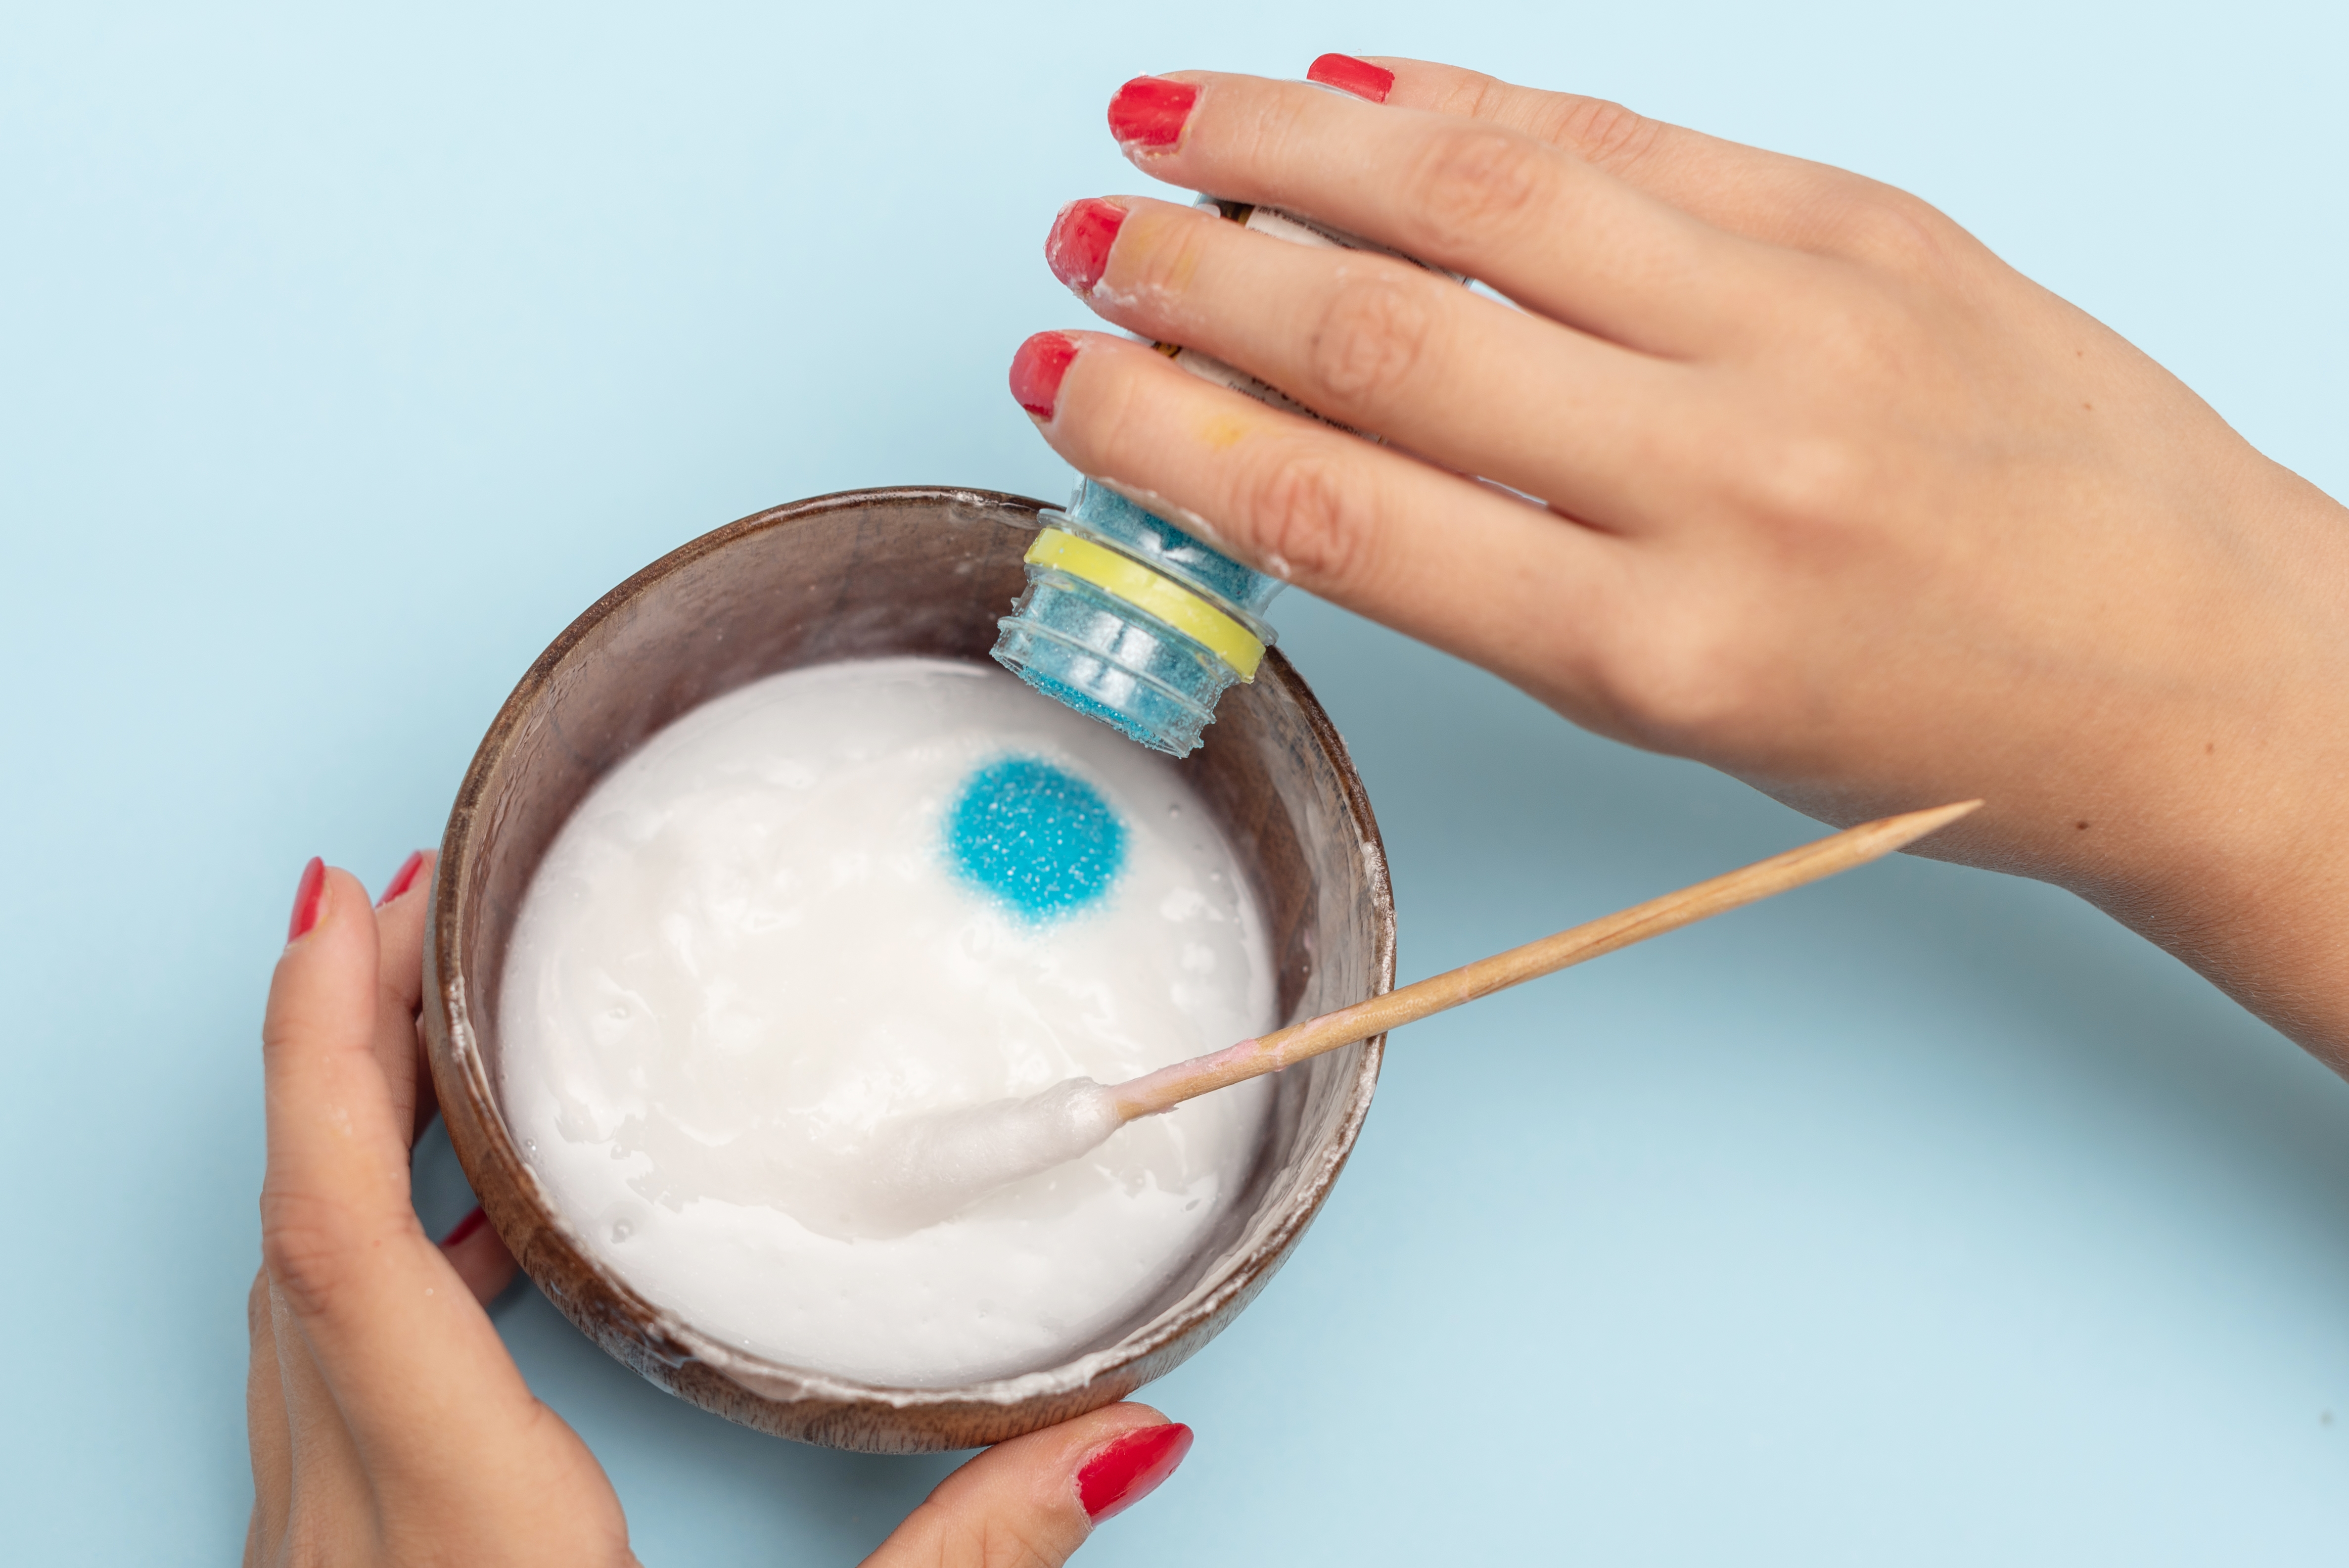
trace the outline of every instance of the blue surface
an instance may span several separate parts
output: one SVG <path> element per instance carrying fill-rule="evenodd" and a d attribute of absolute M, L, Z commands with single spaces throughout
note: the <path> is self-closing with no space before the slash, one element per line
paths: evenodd
<path fill-rule="evenodd" d="M 1043 758 L 1014 756 L 986 764 L 968 779 L 944 820 L 945 851 L 958 874 L 1027 921 L 1044 923 L 1073 913 L 1106 894 L 1123 865 L 1126 827 L 1090 782 Z"/>
<path fill-rule="evenodd" d="M 299 866 L 318 851 L 378 880 L 438 832 L 462 766 L 511 683 L 579 608 L 680 540 L 769 503 L 857 484 L 951 481 L 1059 498 L 1069 481 L 1003 390 L 1009 354 L 1028 330 L 1083 320 L 1037 253 L 1060 201 L 1138 187 L 1100 130 L 1106 93 L 1131 72 L 1206 62 L 1292 74 L 1323 48 L 1413 50 L 1606 94 L 1725 134 L 1856 167 L 1928 193 L 2027 272 L 2132 335 L 2278 459 L 2345 492 L 2347 22 L 2338 5 L 1979 5 L 1203 4 L 1133 13 L 1036 6 L 200 8 L 11 5 L 0 26 L 0 655 L 11 677 L 0 809 L 13 828 L 0 893 L 13 1114 L 0 1558 L 137 1567 L 233 1561 L 248 1504 L 240 1390 L 261 1155 L 257 1017 Z M 1149 1395 L 1200 1434 L 1178 1477 L 1086 1548 L 1085 1563 L 2282 1564 L 2338 1562 L 2349 1501 L 2349 1090 L 2174 964 L 2061 893 L 1990 875 L 1903 861 L 1681 934 L 1401 1035 L 1357 1159 L 1292 1264 L 1228 1334 Z M 1810 825 L 1706 771 L 1588 739 L 1490 679 L 1308 600 L 1283 605 L 1283 640 L 1354 745 L 1393 851 L 1408 978 L 1785 847 Z M 523 1291 L 499 1321 L 532 1381 L 610 1468 L 649 1564 L 853 1562 L 944 1468 L 793 1448 L 709 1418 L 632 1377 Z M 438 1140 L 419 1165 L 428 1217 L 451 1221 L 465 1202 Z"/>

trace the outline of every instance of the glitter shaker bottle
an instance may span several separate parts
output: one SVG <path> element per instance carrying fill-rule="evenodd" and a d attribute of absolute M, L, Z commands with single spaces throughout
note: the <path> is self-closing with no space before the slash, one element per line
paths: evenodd
<path fill-rule="evenodd" d="M 1154 749 L 1180 758 L 1195 748 L 1221 696 L 1235 683 L 1250 682 L 1276 634 L 1262 614 L 1285 583 L 1228 558 L 1177 527 L 1087 478 L 1065 511 L 1043 512 L 1044 526 L 1025 556 L 1027 587 L 1003 620 L 993 656 L 1034 688 Z M 1386 248 L 1283 211 L 1217 201 L 1202 201 L 1229 221 L 1294 243 L 1377 252 L 1425 266 Z M 1212 382 L 1309 418 L 1320 417 L 1259 379 L 1195 350 L 1161 343 L 1174 362 Z"/>
<path fill-rule="evenodd" d="M 1045 525 L 1026 554 L 1027 588 L 1003 620 L 993 656 L 1035 688 L 1157 750 L 1181 757 L 1195 748 L 1221 695 L 1237 682 L 1251 681 L 1274 634 L 1260 614 L 1283 584 L 1226 556 L 1091 480 L 1081 480 L 1068 510 L 1043 513 Z"/>

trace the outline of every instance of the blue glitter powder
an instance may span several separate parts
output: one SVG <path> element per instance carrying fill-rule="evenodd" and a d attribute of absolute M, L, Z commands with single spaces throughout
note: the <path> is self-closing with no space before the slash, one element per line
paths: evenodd
<path fill-rule="evenodd" d="M 1013 757 L 989 763 L 973 775 L 946 817 L 946 846 L 956 869 L 972 883 L 997 897 L 1030 922 L 1041 923 L 1065 916 L 1101 898 L 1113 882 L 1123 863 L 1125 828 L 1107 801 L 1086 781 L 1041 758 Z"/>
<path fill-rule="evenodd" d="M 1152 743 L 1149 731 L 1131 717 L 1050 676 L 1027 665 L 1014 671 L 1025 683 L 1081 714 L 1121 730 L 1130 738 L 1146 745 Z"/>

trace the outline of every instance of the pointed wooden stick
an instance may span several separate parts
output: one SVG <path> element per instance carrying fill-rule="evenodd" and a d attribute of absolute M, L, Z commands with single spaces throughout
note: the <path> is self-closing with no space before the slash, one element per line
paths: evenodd
<path fill-rule="evenodd" d="M 1121 1121 L 1163 1112 L 1189 1099 L 1415 1021 L 1485 995 L 1878 859 L 1975 810 L 1982 802 L 1971 800 L 1862 824 L 1701 883 L 1365 1001 L 1109 1088 Z"/>

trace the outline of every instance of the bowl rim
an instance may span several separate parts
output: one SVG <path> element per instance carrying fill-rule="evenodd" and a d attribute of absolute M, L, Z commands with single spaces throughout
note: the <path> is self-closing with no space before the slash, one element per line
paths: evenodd
<path fill-rule="evenodd" d="M 910 1387 L 874 1383 L 777 1361 L 714 1340 L 672 1312 L 647 1300 L 602 1262 L 522 1158 L 490 1082 L 471 1017 L 462 960 L 470 918 L 457 898 L 465 871 L 490 825 L 482 814 L 491 779 L 531 713 L 555 685 L 568 659 L 602 624 L 680 571 L 752 536 L 876 506 L 929 505 L 978 510 L 1008 525 L 1030 527 L 1048 503 L 1015 494 L 965 487 L 899 486 L 842 490 L 764 509 L 688 541 L 631 575 L 578 614 L 531 665 L 497 710 L 466 769 L 449 816 L 430 890 L 421 1005 L 430 1072 L 461 1166 L 494 1226 L 510 1235 L 491 1199 L 506 1191 L 525 1195 L 540 1234 L 515 1254 L 533 1281 L 546 1287 L 532 1260 L 551 1235 L 574 1273 L 593 1280 L 627 1318 L 653 1358 L 674 1368 L 689 1359 L 704 1363 L 758 1401 L 784 1405 L 806 1401 L 891 1412 L 949 1406 L 1006 1406 L 1072 1394 L 1176 1349 L 1260 1292 L 1319 1213 L 1353 1150 L 1371 1106 L 1383 1057 L 1384 1034 L 1365 1041 L 1337 1122 L 1310 1170 L 1278 1210 L 1258 1214 L 1224 1258 L 1182 1295 L 1111 1345 L 1030 1373 L 963 1384 Z M 1327 712 L 1285 655 L 1272 649 L 1257 679 L 1272 678 L 1297 702 L 1313 742 L 1332 763 L 1357 841 L 1375 928 L 1374 995 L 1393 987 L 1397 926 L 1383 842 L 1363 782 Z M 1131 1381 L 1130 1387 L 1170 1370 L 1211 1334 Z"/>

